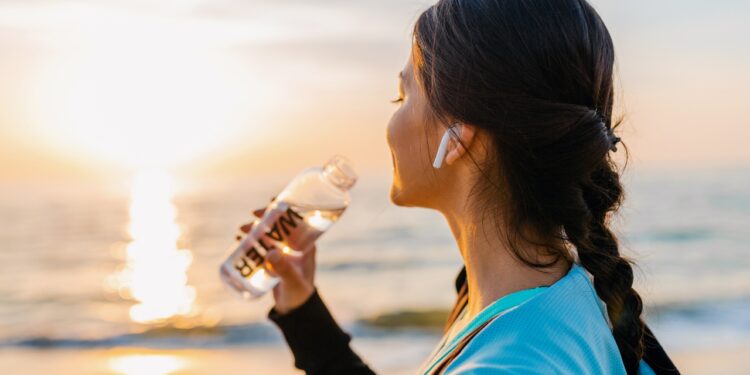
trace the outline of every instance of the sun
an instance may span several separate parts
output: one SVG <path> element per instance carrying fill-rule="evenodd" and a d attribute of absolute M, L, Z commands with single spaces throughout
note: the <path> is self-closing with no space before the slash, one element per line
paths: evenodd
<path fill-rule="evenodd" d="M 243 67 L 227 55 L 209 50 L 194 49 L 126 39 L 126 46 L 116 48 L 99 46 L 83 52 L 69 55 L 51 63 L 37 75 L 37 114 L 43 137 L 91 157 L 104 159 L 135 168 L 166 167 L 185 162 L 217 149 L 226 142 L 239 135 L 248 123 L 258 99 L 255 88 L 248 84 Z"/>

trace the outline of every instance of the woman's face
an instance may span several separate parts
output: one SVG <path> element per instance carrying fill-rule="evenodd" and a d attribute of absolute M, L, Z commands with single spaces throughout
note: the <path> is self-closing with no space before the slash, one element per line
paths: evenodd
<path fill-rule="evenodd" d="M 414 206 L 430 208 L 434 208 L 442 192 L 438 191 L 441 184 L 437 183 L 437 175 L 434 171 L 432 164 L 444 128 L 438 124 L 430 112 L 429 104 L 414 75 L 412 57 L 399 75 L 399 97 L 394 101 L 398 108 L 393 115 L 387 127 L 387 140 L 391 151 L 393 164 L 393 180 L 390 193 L 391 202 L 400 206 Z"/>

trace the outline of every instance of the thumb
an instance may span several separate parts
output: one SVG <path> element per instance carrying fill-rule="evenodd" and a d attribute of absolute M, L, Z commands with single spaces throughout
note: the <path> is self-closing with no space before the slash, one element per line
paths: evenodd
<path fill-rule="evenodd" d="M 304 285 L 304 280 L 302 274 L 297 270 L 279 250 L 273 249 L 267 253 L 266 259 L 270 265 L 271 271 L 277 275 L 286 283 L 292 285 Z"/>

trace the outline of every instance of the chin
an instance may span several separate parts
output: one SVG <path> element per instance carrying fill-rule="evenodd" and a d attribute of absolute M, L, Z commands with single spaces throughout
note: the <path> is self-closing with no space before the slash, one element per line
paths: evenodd
<path fill-rule="evenodd" d="M 405 193 L 398 187 L 392 184 L 390 192 L 390 201 L 395 205 L 401 207 L 422 207 L 414 198 L 407 193 Z"/>
<path fill-rule="evenodd" d="M 394 205 L 399 206 L 405 207 L 410 206 L 407 198 L 403 192 L 399 184 L 398 185 L 395 180 L 391 185 L 390 192 L 390 200 Z"/>
<path fill-rule="evenodd" d="M 399 197 L 400 190 L 396 185 L 395 183 L 392 183 L 390 189 L 389 195 L 390 201 L 394 204 L 398 206 L 399 206 L 403 205 L 401 204 L 400 195 Z"/>

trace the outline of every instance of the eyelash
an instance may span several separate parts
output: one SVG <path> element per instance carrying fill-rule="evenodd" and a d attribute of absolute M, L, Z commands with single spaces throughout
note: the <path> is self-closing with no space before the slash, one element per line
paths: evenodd
<path fill-rule="evenodd" d="M 404 98 L 403 97 L 399 97 L 393 100 L 391 100 L 391 103 L 396 104 L 402 103 L 404 100 Z"/>

